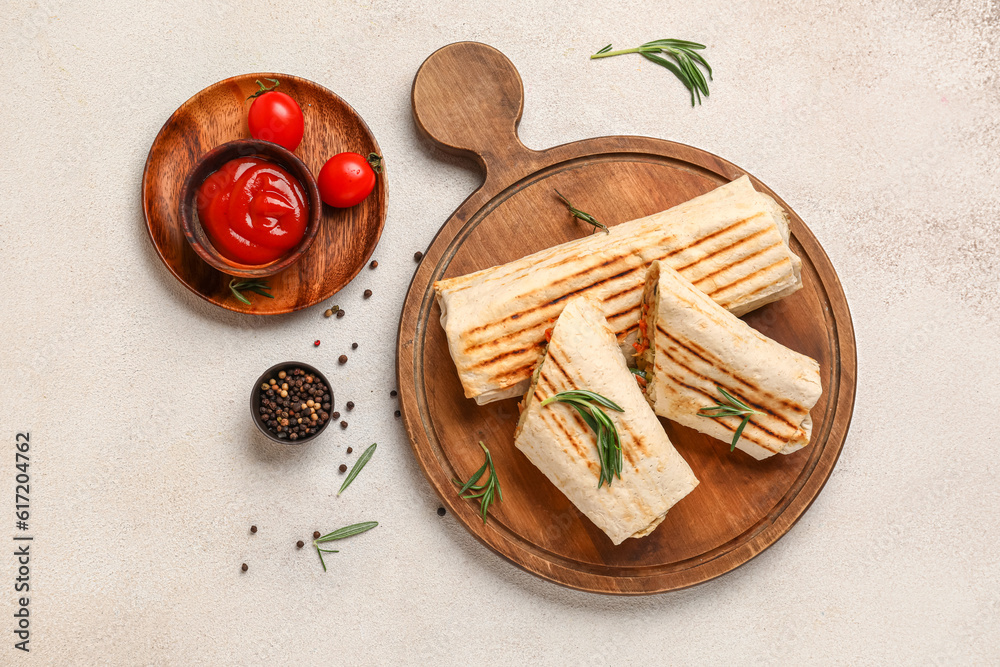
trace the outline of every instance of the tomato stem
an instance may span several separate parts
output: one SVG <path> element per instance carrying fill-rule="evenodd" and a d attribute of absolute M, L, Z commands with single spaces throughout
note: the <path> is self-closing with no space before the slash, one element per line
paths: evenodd
<path fill-rule="evenodd" d="M 373 170 L 377 173 L 381 173 L 382 171 L 383 160 L 381 156 L 373 152 L 367 156 L 367 160 Z"/>
<path fill-rule="evenodd" d="M 260 89 L 248 97 L 247 100 L 253 99 L 265 93 L 276 89 L 280 85 L 280 81 L 275 78 L 265 78 L 265 81 L 273 82 L 273 86 L 268 87 L 259 80 L 255 80 L 259 88 Z"/>

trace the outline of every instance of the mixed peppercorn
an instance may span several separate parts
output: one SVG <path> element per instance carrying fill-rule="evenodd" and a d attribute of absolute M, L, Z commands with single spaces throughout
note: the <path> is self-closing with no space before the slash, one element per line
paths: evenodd
<path fill-rule="evenodd" d="M 275 378 L 270 379 L 260 385 L 261 398 L 260 413 L 261 419 L 268 429 L 280 439 L 299 440 L 316 434 L 331 417 L 332 399 L 329 388 L 320 379 L 299 368 L 288 371 L 280 371 Z"/>

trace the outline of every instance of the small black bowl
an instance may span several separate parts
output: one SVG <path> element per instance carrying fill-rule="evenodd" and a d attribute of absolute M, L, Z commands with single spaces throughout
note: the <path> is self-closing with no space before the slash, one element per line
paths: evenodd
<path fill-rule="evenodd" d="M 273 377 L 278 382 L 278 372 L 283 371 L 289 372 L 299 367 L 308 374 L 313 375 L 329 388 L 331 408 L 328 413 L 333 414 L 335 406 L 335 396 L 328 378 L 314 367 L 306 363 L 293 361 L 276 364 L 263 373 L 253 386 L 250 399 L 250 407 L 253 421 L 262 434 L 276 443 L 291 445 L 297 445 L 312 441 L 320 435 L 334 421 L 332 417 L 323 424 L 316 433 L 307 436 L 293 441 L 286 438 L 280 438 L 268 428 L 261 418 L 260 411 L 262 395 L 261 385 Z"/>

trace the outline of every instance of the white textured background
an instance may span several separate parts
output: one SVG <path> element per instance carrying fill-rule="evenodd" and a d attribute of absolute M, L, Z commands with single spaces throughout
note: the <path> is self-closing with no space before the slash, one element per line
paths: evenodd
<path fill-rule="evenodd" d="M 1000 496 L 998 480 L 1000 216 L 1000 5 L 992 2 L 578 2 L 556 8 L 543 2 L 147 2 L 79 3 L 6 1 L 0 22 L 0 305 L 0 553 L 12 552 L 14 433 L 32 434 L 32 651 L 27 657 L 12 648 L 14 558 L 0 555 L 0 664 L 492 663 L 519 664 L 940 664 L 1000 662 Z M 569 591 L 523 573 L 482 547 L 438 507 L 391 412 L 397 318 L 414 265 L 412 257 L 479 181 L 471 166 L 433 153 L 418 141 L 410 114 L 409 86 L 421 60 L 445 43 L 468 39 L 494 44 L 518 66 L 527 92 L 521 138 L 535 149 L 602 134 L 645 134 L 689 143 L 724 156 L 765 181 L 796 210 L 824 244 L 845 285 L 858 335 L 859 383 L 853 426 L 838 466 L 816 504 L 783 540 L 739 570 L 692 590 L 642 599 L 614 599 Z M 199 89 L 236 73 L 282 71 L 310 78 L 340 93 L 364 116 L 384 150 L 390 174 L 390 209 L 374 272 L 367 271 L 333 300 L 348 311 L 343 320 L 321 318 L 322 306 L 287 317 L 256 319 L 222 311 L 187 292 L 162 266 L 146 236 L 139 197 L 142 166 L 155 133 L 174 109 Z M 346 433 L 334 428 L 311 446 L 294 450 L 271 447 L 252 431 L 245 403 L 250 384 L 269 364 L 294 357 L 327 370 L 342 400 L 357 402 Z M 591 63 L 586 57 L 610 41 L 620 48 L 667 36 L 703 41 L 717 76 L 705 106 L 692 110 L 678 81 L 635 55 Z M 382 522 L 378 530 L 344 543 L 328 574 L 295 539 L 367 518 Z M 334 498 L 347 445 L 357 449 L 378 440 L 376 457 L 343 498 Z"/>

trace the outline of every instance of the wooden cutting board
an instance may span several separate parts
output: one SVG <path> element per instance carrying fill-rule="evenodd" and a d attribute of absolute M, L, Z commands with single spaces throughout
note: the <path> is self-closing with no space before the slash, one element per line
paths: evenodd
<path fill-rule="evenodd" d="M 570 503 L 512 444 L 518 413 L 514 398 L 482 406 L 465 398 L 439 322 L 440 311 L 434 300 L 432 282 L 504 263 L 592 232 L 589 226 L 571 217 L 552 192 L 556 188 L 578 207 L 611 226 L 667 209 L 743 175 L 744 171 L 717 156 L 689 146 L 647 137 L 614 136 L 591 139 L 537 151 L 526 148 L 516 135 L 524 98 L 520 75 L 503 53 L 480 43 L 456 43 L 434 52 L 417 72 L 411 95 L 416 126 L 431 142 L 445 151 L 474 158 L 485 174 L 484 182 L 447 220 L 428 249 L 412 281 L 401 316 L 397 363 L 404 423 L 421 468 L 449 510 L 481 542 L 525 570 L 572 588 L 601 593 L 644 594 L 673 590 L 701 583 L 740 566 L 784 535 L 812 503 L 833 470 L 848 431 L 855 394 L 856 352 L 850 312 L 838 278 L 824 251 L 802 220 L 772 191 L 751 175 L 755 188 L 774 197 L 790 213 L 793 251 L 803 259 L 803 290 L 743 317 L 751 326 L 782 343 L 819 361 L 824 394 L 813 410 L 813 442 L 804 450 L 758 462 L 724 443 L 662 419 L 668 435 L 702 483 L 675 507 L 652 535 L 616 546 Z M 458 498 L 452 479 L 467 479 L 483 462 L 480 439 L 492 450 L 505 500 L 494 504 L 484 525 L 475 502 Z"/>

